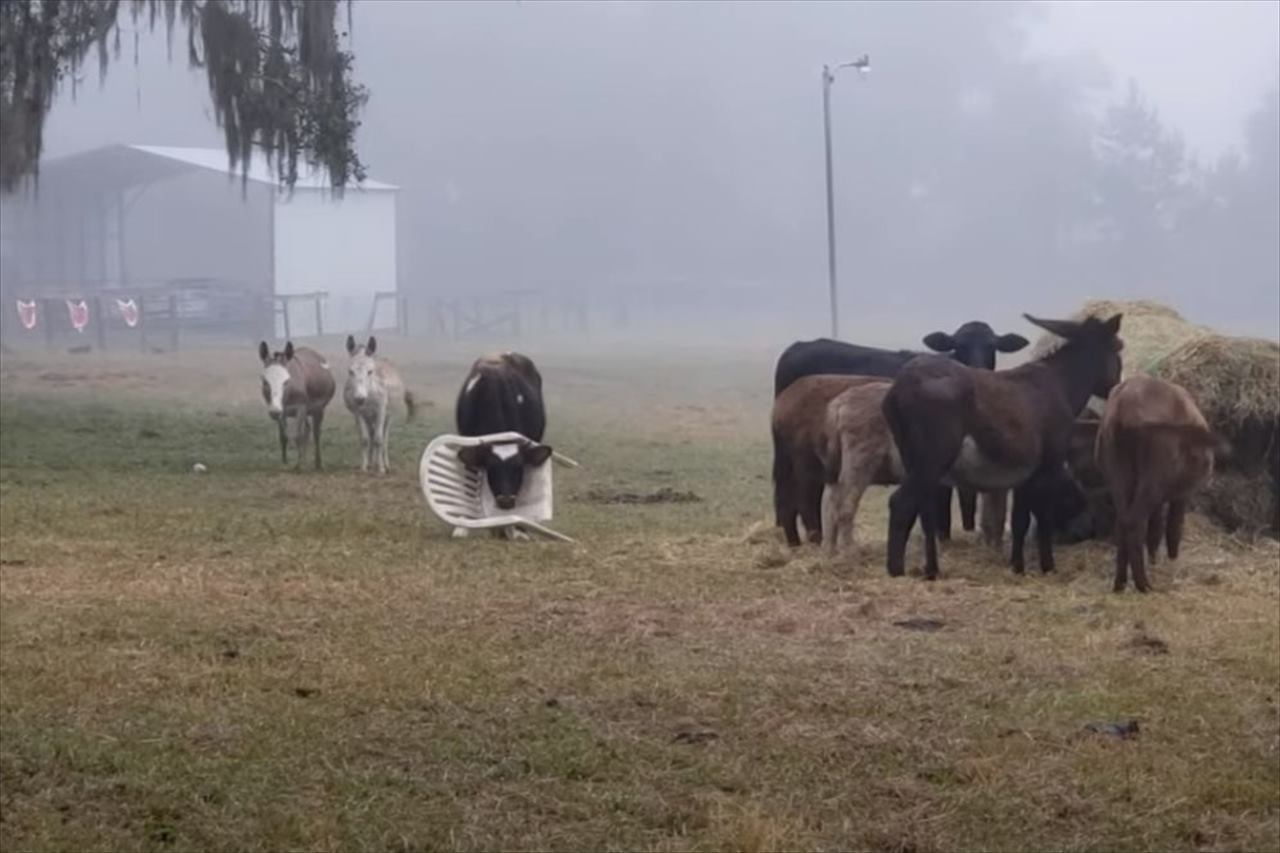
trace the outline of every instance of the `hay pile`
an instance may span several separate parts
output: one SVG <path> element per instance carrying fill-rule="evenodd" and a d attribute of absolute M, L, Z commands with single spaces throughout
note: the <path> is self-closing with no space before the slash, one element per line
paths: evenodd
<path fill-rule="evenodd" d="M 1184 343 L 1212 332 L 1208 328 L 1191 324 L 1171 307 L 1150 300 L 1119 301 L 1096 299 L 1085 303 L 1084 307 L 1068 318 L 1079 321 L 1092 317 L 1107 319 L 1118 313 L 1123 313 L 1120 335 L 1125 345 L 1123 356 L 1124 372 L 1125 377 L 1138 373 L 1150 372 L 1152 366 Z M 1031 351 L 1031 359 L 1041 358 L 1059 348 L 1064 340 L 1046 331 L 1035 343 Z"/>
<path fill-rule="evenodd" d="M 1157 302 L 1092 300 L 1071 318 L 1079 321 L 1091 315 L 1104 319 L 1118 313 L 1124 313 L 1120 334 L 1124 342 L 1124 376 L 1148 373 L 1182 386 L 1192 395 L 1212 428 L 1232 443 L 1232 455 L 1218 460 L 1213 481 L 1196 499 L 1196 507 L 1229 530 L 1251 534 L 1267 531 L 1280 536 L 1280 343 L 1259 339 L 1227 337 L 1187 321 L 1173 309 Z M 1060 347 L 1061 339 L 1047 332 L 1033 346 L 1033 357 L 1042 357 Z"/>

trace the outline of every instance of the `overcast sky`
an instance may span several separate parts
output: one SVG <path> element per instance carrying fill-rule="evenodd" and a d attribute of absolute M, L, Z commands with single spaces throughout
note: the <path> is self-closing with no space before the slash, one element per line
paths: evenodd
<path fill-rule="evenodd" d="M 1273 0 L 1176 0 L 1172 2 L 1101 0 L 1048 0 L 1049 15 L 1044 25 L 1036 30 L 1037 47 L 1051 53 L 1093 50 L 1114 72 L 1118 86 L 1132 76 L 1157 105 L 1165 121 L 1182 131 L 1191 148 L 1210 160 L 1237 143 L 1243 118 L 1256 107 L 1268 81 L 1276 82 L 1280 57 L 1280 3 Z"/>

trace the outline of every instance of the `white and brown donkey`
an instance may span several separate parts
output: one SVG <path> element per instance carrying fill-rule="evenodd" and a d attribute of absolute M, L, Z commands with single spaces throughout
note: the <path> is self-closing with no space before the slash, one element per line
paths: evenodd
<path fill-rule="evenodd" d="M 377 342 L 372 336 L 361 346 L 349 334 L 346 344 L 350 359 L 343 397 L 346 406 L 354 416 L 359 430 L 362 453 L 362 471 L 367 471 L 372 460 L 380 473 L 387 473 L 389 466 L 387 445 L 390 428 L 390 409 L 392 400 L 398 391 L 403 397 L 408 420 L 412 420 L 415 410 L 414 394 L 407 390 L 396 368 L 386 359 L 375 357 Z"/>
<path fill-rule="evenodd" d="M 310 434 L 314 432 L 316 470 L 322 468 L 320 442 L 324 410 L 335 392 L 335 382 L 326 360 L 318 352 L 306 347 L 295 347 L 288 341 L 283 352 L 272 352 L 264 340 L 259 347 L 259 356 L 263 364 L 261 377 L 263 398 L 267 405 L 269 415 L 277 422 L 283 463 L 288 464 L 287 451 L 289 437 L 288 420 L 294 418 L 293 435 L 297 452 L 296 468 L 300 468 Z"/>

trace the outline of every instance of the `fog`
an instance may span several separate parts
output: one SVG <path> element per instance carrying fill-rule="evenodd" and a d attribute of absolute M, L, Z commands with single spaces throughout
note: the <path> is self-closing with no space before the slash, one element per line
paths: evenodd
<path fill-rule="evenodd" d="M 357 77 L 371 89 L 359 145 L 371 177 L 398 185 L 398 286 L 425 306 L 442 297 L 529 288 L 551 298 L 572 294 L 613 312 L 625 300 L 636 335 L 666 332 L 777 345 L 829 332 L 820 68 L 869 53 L 872 73 L 840 72 L 831 94 L 842 338 L 913 346 L 923 333 L 978 318 L 1027 331 L 1020 313 L 1067 313 L 1087 297 L 1152 298 L 1173 304 L 1193 320 L 1234 332 L 1280 336 L 1276 101 L 1280 75 L 1280 3 L 723 3 L 365 2 L 353 10 Z M 138 33 L 136 66 L 127 47 L 100 87 L 91 68 L 76 93 L 63 92 L 46 127 L 46 159 L 116 142 L 221 147 L 201 73 L 188 70 L 179 36 L 170 63 L 162 34 Z M 1128 98 L 1130 77 L 1160 123 L 1108 112 Z M 209 225 L 208 240 L 231 241 Z"/>

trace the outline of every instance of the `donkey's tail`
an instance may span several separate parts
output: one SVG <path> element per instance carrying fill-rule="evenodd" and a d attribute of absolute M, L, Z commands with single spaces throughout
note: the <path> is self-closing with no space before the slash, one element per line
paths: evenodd
<path fill-rule="evenodd" d="M 411 421 L 414 419 L 418 406 L 417 400 L 412 391 L 405 389 L 403 395 L 403 401 L 405 405 L 407 414 L 406 420 Z"/>

